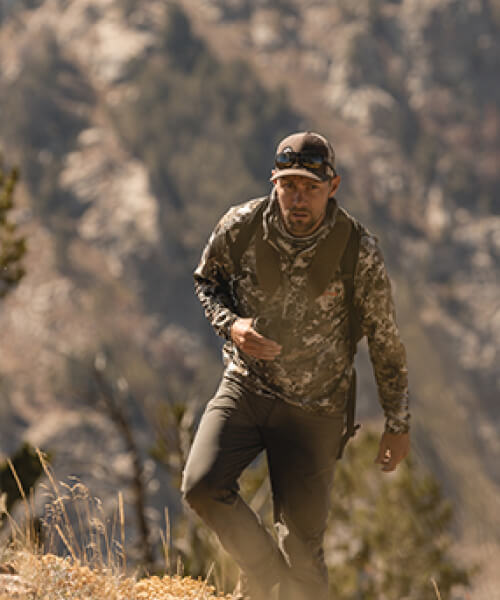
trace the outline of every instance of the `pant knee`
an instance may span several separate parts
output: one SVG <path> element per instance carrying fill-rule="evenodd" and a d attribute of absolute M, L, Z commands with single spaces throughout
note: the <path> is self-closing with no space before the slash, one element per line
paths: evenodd
<path fill-rule="evenodd" d="M 184 502 L 197 512 L 205 505 L 209 498 L 209 488 L 203 480 L 193 480 L 188 477 L 183 480 L 181 491 Z"/>
<path fill-rule="evenodd" d="M 203 513 L 209 504 L 215 503 L 233 504 L 237 497 L 237 490 L 215 484 L 210 478 L 206 477 L 199 479 L 193 480 L 188 477 L 184 479 L 182 486 L 182 493 L 183 499 L 193 510 L 199 514 Z"/>

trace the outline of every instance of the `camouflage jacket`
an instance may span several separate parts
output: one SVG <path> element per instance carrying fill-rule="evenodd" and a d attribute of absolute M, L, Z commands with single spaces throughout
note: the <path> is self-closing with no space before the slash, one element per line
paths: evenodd
<path fill-rule="evenodd" d="M 264 238 L 279 251 L 282 275 L 280 286 L 271 298 L 267 298 L 257 281 L 254 236 L 242 256 L 237 273 L 231 259 L 229 245 L 234 242 L 242 226 L 247 223 L 261 199 L 256 199 L 230 209 L 221 219 L 212 233 L 194 275 L 196 292 L 215 331 L 227 340 L 224 349 L 225 377 L 236 379 L 253 390 L 302 407 L 307 410 L 336 414 L 343 413 L 353 371 L 347 307 L 344 298 L 344 286 L 338 269 L 324 292 L 312 302 L 307 297 L 307 270 L 319 241 L 328 235 L 335 222 L 337 207 L 335 200 L 330 201 L 325 219 L 316 232 L 307 237 L 290 236 L 283 226 L 276 200 L 273 195 L 263 214 Z M 361 234 L 358 260 L 354 277 L 354 301 L 358 310 L 362 331 L 366 336 L 381 403 L 386 419 L 386 431 L 397 433 L 408 431 L 409 423 L 406 354 L 398 333 L 390 282 L 376 238 L 360 224 Z M 262 317 L 269 325 L 269 330 L 260 332 L 283 345 L 281 354 L 272 361 L 256 359 L 240 351 L 230 339 L 230 330 L 233 323 L 239 317 Z M 273 323 L 280 323 L 279 329 L 273 329 Z"/>

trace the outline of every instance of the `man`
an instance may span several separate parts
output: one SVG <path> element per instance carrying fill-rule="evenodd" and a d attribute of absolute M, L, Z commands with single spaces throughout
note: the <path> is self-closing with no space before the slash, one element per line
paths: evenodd
<path fill-rule="evenodd" d="M 334 194 L 340 185 L 333 148 L 323 135 L 304 131 L 285 138 L 278 146 L 272 178 L 272 195 L 231 208 L 216 226 L 195 272 L 195 289 L 215 331 L 227 340 L 224 348 L 225 372 L 219 388 L 202 417 L 184 472 L 183 491 L 186 501 L 216 533 L 225 548 L 240 565 L 246 584 L 239 598 L 267 600 L 275 584 L 279 584 L 279 600 L 327 600 L 328 582 L 323 546 L 334 467 L 341 443 L 347 401 L 353 382 L 353 352 L 351 308 L 355 308 L 361 332 L 366 336 L 386 422 L 377 460 L 386 472 L 393 471 L 409 450 L 409 423 L 406 358 L 396 324 L 390 284 L 375 237 L 338 207 Z M 266 450 L 273 497 L 277 542 L 238 494 L 238 476 L 262 450 Z M 351 300 L 339 265 L 341 250 L 357 231 L 359 236 Z"/>

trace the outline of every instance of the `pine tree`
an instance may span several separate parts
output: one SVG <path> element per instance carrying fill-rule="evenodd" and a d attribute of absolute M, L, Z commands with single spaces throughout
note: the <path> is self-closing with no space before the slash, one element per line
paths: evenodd
<path fill-rule="evenodd" d="M 450 529 L 453 513 L 451 503 L 444 498 L 438 481 L 410 457 L 401 463 L 392 475 L 383 474 L 373 463 L 378 447 L 378 435 L 368 432 L 347 447 L 345 458 L 338 464 L 332 496 L 332 510 L 326 538 L 326 555 L 329 566 L 332 597 L 344 600 L 380 600 L 397 598 L 401 600 L 426 600 L 435 597 L 433 580 L 439 588 L 442 600 L 450 599 L 453 587 L 458 585 L 467 586 L 472 572 L 456 564 L 450 553 L 451 542 Z"/>
<path fill-rule="evenodd" d="M 16 225 L 9 220 L 9 213 L 13 207 L 13 197 L 14 191 L 19 175 L 17 169 L 5 170 L 1 156 L 0 157 L 0 298 L 4 297 L 19 281 L 24 274 L 24 270 L 21 264 L 21 260 L 26 250 L 25 239 L 18 234 Z"/>
<path fill-rule="evenodd" d="M 9 220 L 9 213 L 13 208 L 14 204 L 13 199 L 15 187 L 19 177 L 18 169 L 5 170 L 1 154 L 0 157 L 0 299 L 6 296 L 25 274 L 21 262 L 26 250 L 25 239 L 18 234 L 16 225 Z M 23 490 L 27 493 L 39 478 L 42 472 L 42 468 L 32 447 L 25 443 L 11 459 L 11 463 L 21 483 Z M 2 509 L 10 511 L 15 503 L 22 497 L 14 476 L 7 462 L 0 464 L 0 496 Z M 0 512 L 0 527 L 3 518 Z"/>

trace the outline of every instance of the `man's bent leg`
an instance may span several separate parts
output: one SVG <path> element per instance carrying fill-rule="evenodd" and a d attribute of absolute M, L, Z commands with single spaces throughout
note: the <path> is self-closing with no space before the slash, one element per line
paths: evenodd
<path fill-rule="evenodd" d="M 285 563 L 274 539 L 261 522 L 259 518 L 240 497 L 237 480 L 241 473 L 264 448 L 259 426 L 259 419 L 265 420 L 271 406 L 268 401 L 256 397 L 237 384 L 224 379 L 214 399 L 209 402 L 202 418 L 189 455 L 184 473 L 182 489 L 185 500 L 215 532 L 224 548 L 235 560 L 248 577 L 258 582 L 264 595 L 277 580 L 279 567 Z"/>
<path fill-rule="evenodd" d="M 328 600 L 328 578 L 323 549 L 323 542 L 328 516 L 335 463 L 343 426 L 343 419 L 308 413 L 299 408 L 284 405 L 274 412 L 265 433 L 267 440 L 268 456 L 275 507 L 275 520 L 281 547 L 290 565 L 289 575 L 280 583 L 280 600 Z"/>

